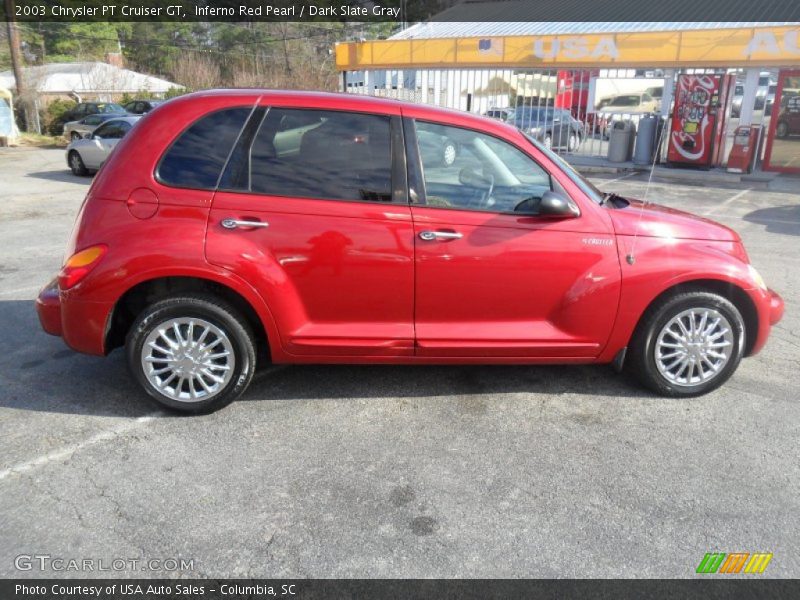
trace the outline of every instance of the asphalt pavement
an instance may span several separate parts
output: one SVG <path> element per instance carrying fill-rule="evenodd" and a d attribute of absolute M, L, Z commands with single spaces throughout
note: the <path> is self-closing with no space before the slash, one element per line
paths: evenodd
<path fill-rule="evenodd" d="M 129 378 L 120 350 L 103 359 L 76 354 L 41 331 L 32 305 L 37 291 L 58 269 L 74 217 L 91 180 L 68 173 L 62 150 L 0 149 L 0 577 L 182 576 L 291 577 L 691 577 L 706 552 L 773 552 L 765 577 L 800 577 L 800 475 L 798 377 L 800 358 L 798 274 L 800 270 L 800 195 L 753 189 L 653 181 L 647 199 L 708 216 L 740 231 L 754 265 L 786 301 L 786 315 L 762 353 L 746 360 L 723 388 L 695 400 L 658 398 L 604 366 L 535 367 L 277 366 L 262 370 L 243 398 L 215 415 L 179 418 L 154 408 Z M 644 174 L 592 178 L 602 189 L 642 197 L 648 182 Z M 52 559 L 94 559 L 95 570 L 59 571 Z M 127 561 L 120 571 L 97 572 L 117 559 Z"/>

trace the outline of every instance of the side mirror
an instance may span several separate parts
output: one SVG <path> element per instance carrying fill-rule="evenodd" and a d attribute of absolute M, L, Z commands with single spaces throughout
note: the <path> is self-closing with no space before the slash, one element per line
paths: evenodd
<path fill-rule="evenodd" d="M 580 210 L 573 200 L 567 197 L 560 192 L 554 191 L 546 191 L 539 202 L 537 215 L 541 217 L 560 218 L 574 218 L 580 216 Z"/>

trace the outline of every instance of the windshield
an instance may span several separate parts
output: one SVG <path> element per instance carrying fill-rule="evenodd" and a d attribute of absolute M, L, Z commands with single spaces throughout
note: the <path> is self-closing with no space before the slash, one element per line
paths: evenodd
<path fill-rule="evenodd" d="M 118 104 L 112 103 L 106 104 L 98 104 L 97 107 L 99 113 L 114 113 L 125 112 L 124 108 Z"/>
<path fill-rule="evenodd" d="M 575 183 L 590 199 L 601 205 L 604 199 L 604 194 L 582 175 L 576 171 L 573 167 L 557 154 L 543 145 L 527 134 L 522 133 L 530 143 L 546 155 L 559 166 L 568 178 Z"/>

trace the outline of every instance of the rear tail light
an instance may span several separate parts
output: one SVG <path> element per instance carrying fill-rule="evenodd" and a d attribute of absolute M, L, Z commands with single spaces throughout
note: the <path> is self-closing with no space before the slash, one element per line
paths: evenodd
<path fill-rule="evenodd" d="M 59 288 L 63 290 L 72 288 L 85 278 L 97 265 L 106 253 L 107 249 L 107 245 L 96 245 L 84 249 L 71 256 L 66 262 L 58 276 Z"/>

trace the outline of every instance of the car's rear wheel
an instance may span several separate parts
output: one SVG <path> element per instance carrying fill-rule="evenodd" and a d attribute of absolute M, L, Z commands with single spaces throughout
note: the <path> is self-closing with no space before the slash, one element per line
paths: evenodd
<path fill-rule="evenodd" d="M 677 397 L 691 397 L 709 392 L 720 386 L 734 373 L 743 355 L 745 336 L 744 321 L 738 309 L 727 299 L 716 294 L 698 291 L 681 293 L 667 297 L 647 311 L 631 342 L 628 367 L 645 386 L 662 395 Z"/>
<path fill-rule="evenodd" d="M 69 165 L 72 173 L 77 176 L 83 176 L 88 174 L 88 170 L 85 165 L 80 155 L 76 150 L 72 150 L 69 154 Z"/>
<path fill-rule="evenodd" d="M 186 296 L 165 299 L 152 304 L 141 313 L 130 329 L 126 343 L 128 365 L 134 377 L 151 398 L 161 405 L 176 411 L 195 414 L 212 412 L 225 406 L 242 394 L 251 381 L 256 365 L 255 344 L 250 326 L 233 307 L 215 298 L 206 296 Z"/>
<path fill-rule="evenodd" d="M 76 141 L 82 139 L 82 137 L 79 133 L 75 132 L 72 132 L 70 136 L 72 142 Z"/>

